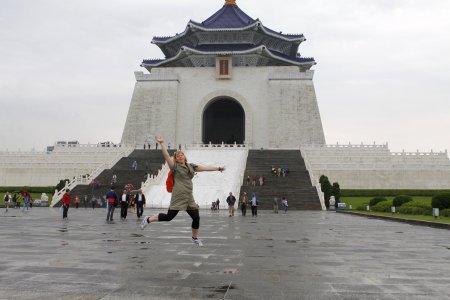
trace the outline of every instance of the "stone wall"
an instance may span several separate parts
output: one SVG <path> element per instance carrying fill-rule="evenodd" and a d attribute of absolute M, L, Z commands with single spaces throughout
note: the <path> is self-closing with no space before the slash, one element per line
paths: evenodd
<path fill-rule="evenodd" d="M 286 148 L 299 147 L 300 143 L 313 143 L 320 144 L 325 142 L 322 126 L 313 83 L 313 71 L 300 72 L 297 67 L 234 67 L 231 79 L 216 79 L 215 68 L 201 67 L 203 68 L 154 68 L 151 74 L 136 72 L 136 84 L 121 142 L 142 144 L 152 135 L 160 135 L 173 145 L 202 143 L 202 115 L 209 102 L 220 97 L 227 97 L 236 100 L 243 107 L 245 114 L 245 143 L 257 148 Z"/>
<path fill-rule="evenodd" d="M 55 186 L 62 179 L 71 179 L 74 177 L 87 174 L 92 174 L 98 168 L 113 162 L 117 159 L 128 154 L 135 147 L 131 146 L 116 145 L 118 147 L 103 147 L 99 145 L 79 145 L 72 147 L 67 147 L 55 146 L 54 150 L 50 152 L 10 152 L 6 151 L 0 152 L 0 186 Z"/>
<path fill-rule="evenodd" d="M 301 151 L 308 169 L 313 175 L 313 181 L 318 181 L 321 175 L 326 175 L 331 182 L 338 182 L 341 188 L 348 189 L 450 189 L 450 163 L 447 152 L 391 152 L 387 145 L 302 145 Z"/>

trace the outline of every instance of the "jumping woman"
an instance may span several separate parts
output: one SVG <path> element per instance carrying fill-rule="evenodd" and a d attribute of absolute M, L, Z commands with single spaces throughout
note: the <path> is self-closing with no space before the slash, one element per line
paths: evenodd
<path fill-rule="evenodd" d="M 192 179 L 196 172 L 213 171 L 224 171 L 225 167 L 202 166 L 189 163 L 182 151 L 176 151 L 172 160 L 165 145 L 162 137 L 156 137 L 155 139 L 161 146 L 162 153 L 174 177 L 174 182 L 170 205 L 167 214 L 161 213 L 157 215 L 147 216 L 142 220 L 141 227 L 142 231 L 149 223 L 168 221 L 170 221 L 177 215 L 180 210 L 184 210 L 189 214 L 192 219 L 192 240 L 195 245 L 204 246 L 198 237 L 199 225 L 200 220 L 199 213 L 199 207 L 193 197 L 193 188 Z"/>

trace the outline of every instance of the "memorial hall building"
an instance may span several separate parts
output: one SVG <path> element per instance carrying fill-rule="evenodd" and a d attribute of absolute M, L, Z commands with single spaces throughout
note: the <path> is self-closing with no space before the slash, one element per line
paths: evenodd
<path fill-rule="evenodd" d="M 325 140 L 313 82 L 314 71 L 310 69 L 316 64 L 314 58 L 301 56 L 298 49 L 306 39 L 303 34 L 284 34 L 264 26 L 261 20 L 252 18 L 242 11 L 234 1 L 227 1 L 223 7 L 203 22 L 189 21 L 182 33 L 166 37 L 154 37 L 151 42 L 160 48 L 164 58 L 143 60 L 142 65 L 149 73 L 135 72 L 136 82 L 121 143 L 132 144 L 143 144 L 149 138 L 149 134 L 158 133 L 174 145 L 205 143 L 246 144 L 254 148 L 297 148 L 302 144 L 324 144 Z"/>
<path fill-rule="evenodd" d="M 165 187 L 168 170 L 160 151 L 155 148 L 154 136 L 162 136 L 171 149 L 181 148 L 190 162 L 207 165 L 226 165 L 226 172 L 208 174 L 207 178 L 201 173 L 194 177 L 194 197 L 201 208 L 209 208 L 212 200 L 226 198 L 230 191 L 238 198 L 241 193 L 256 191 L 247 183 L 246 178 L 265 177 L 267 185 L 257 187 L 262 208 L 270 209 L 273 198 L 285 196 L 289 199 L 290 209 L 325 209 L 324 197 L 317 179 L 325 174 L 331 182 L 338 182 L 342 189 L 450 189 L 450 163 L 447 151 L 413 152 L 391 152 L 387 144 L 326 144 L 313 81 L 315 58 L 300 55 L 300 45 L 307 40 L 303 34 L 284 34 L 279 29 L 266 27 L 261 19 L 250 16 L 239 8 L 235 0 L 226 0 L 222 7 L 202 22 L 188 21 L 182 32 L 169 36 L 155 36 L 151 42 L 162 51 L 160 58 L 144 59 L 139 65 L 143 68 L 134 73 L 136 81 L 120 144 L 83 144 L 57 143 L 51 150 L 44 152 L 0 152 L 0 186 L 54 186 L 61 180 L 68 179 L 66 187 L 72 189 L 72 195 L 99 197 L 109 190 L 112 176 L 117 178 L 117 185 L 141 188 L 149 200 L 147 207 L 168 207 L 171 198 Z M 273 168 L 289 170 L 288 177 L 273 176 Z M 53 197 L 52 206 L 60 201 L 63 192 L 57 190 Z"/>

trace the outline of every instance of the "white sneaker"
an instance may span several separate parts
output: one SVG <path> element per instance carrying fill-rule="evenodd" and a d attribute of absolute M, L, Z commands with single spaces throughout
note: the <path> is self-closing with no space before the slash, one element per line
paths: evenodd
<path fill-rule="evenodd" d="M 145 216 L 147 217 L 144 217 L 140 224 L 141 230 L 144 230 L 147 225 L 149 224 L 147 220 L 148 220 L 149 216 Z"/>
<path fill-rule="evenodd" d="M 196 245 L 200 247 L 203 247 L 203 244 L 201 240 L 200 239 L 196 239 L 192 238 L 192 242 Z"/>

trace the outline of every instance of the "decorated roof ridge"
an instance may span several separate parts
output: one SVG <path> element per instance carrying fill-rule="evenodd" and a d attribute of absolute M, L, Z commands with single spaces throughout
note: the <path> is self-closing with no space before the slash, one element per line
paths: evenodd
<path fill-rule="evenodd" d="M 258 17 L 256 20 L 249 16 L 239 8 L 234 1 L 228 1 L 228 0 L 220 9 L 207 19 L 200 23 L 192 20 L 189 21 L 185 29 L 182 33 L 173 36 L 157 37 L 153 37 L 152 43 L 156 44 L 169 42 L 185 36 L 191 28 L 194 28 L 205 31 L 240 31 L 252 28 L 257 26 L 262 28 L 263 32 L 272 36 L 290 41 L 296 41 L 303 42 L 305 39 L 303 34 L 283 34 L 264 26 Z"/>
<path fill-rule="evenodd" d="M 162 44 L 167 43 L 182 37 L 187 34 L 188 30 L 192 28 L 196 28 L 200 30 L 207 31 L 242 31 L 256 27 L 260 27 L 265 33 L 274 37 L 293 42 L 297 41 L 300 42 L 305 41 L 306 39 L 303 34 L 284 34 L 275 31 L 269 28 L 264 26 L 261 21 L 257 20 L 253 23 L 243 27 L 237 28 L 212 28 L 214 29 L 203 27 L 201 23 L 198 23 L 194 21 L 190 20 L 184 32 L 177 34 L 173 36 L 159 37 L 153 37 L 152 43 L 157 44 Z"/>
<path fill-rule="evenodd" d="M 141 67 L 146 65 L 154 67 L 160 66 L 164 63 L 168 63 L 172 61 L 178 60 L 181 56 L 189 52 L 196 54 L 208 55 L 227 54 L 247 54 L 252 53 L 258 51 L 263 51 L 273 58 L 275 59 L 282 60 L 289 63 L 295 63 L 305 65 L 312 65 L 316 64 L 314 58 L 298 57 L 290 57 L 282 54 L 275 51 L 272 51 L 264 45 L 260 45 L 244 50 L 235 50 L 237 51 L 229 50 L 207 51 L 203 51 L 193 48 L 186 46 L 182 46 L 176 55 L 170 58 L 161 60 L 155 59 L 151 59 L 143 60 Z"/>
<path fill-rule="evenodd" d="M 225 5 L 236 5 L 236 1 L 234 0 L 225 0 Z"/>
<path fill-rule="evenodd" d="M 232 1 L 227 1 L 218 11 L 208 18 L 200 23 L 204 26 L 208 28 L 215 28 L 230 27 L 232 28 L 241 27 L 255 22 L 255 20 L 249 16 L 239 8 L 236 4 L 231 2 Z"/>

